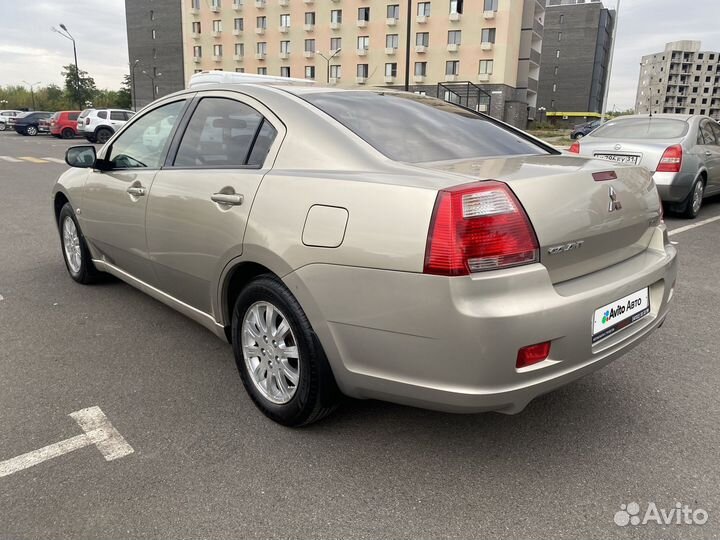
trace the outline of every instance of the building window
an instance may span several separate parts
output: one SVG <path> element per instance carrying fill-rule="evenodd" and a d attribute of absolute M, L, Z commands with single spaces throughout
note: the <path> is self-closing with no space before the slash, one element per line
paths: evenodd
<path fill-rule="evenodd" d="M 339 65 L 331 65 L 330 68 L 330 77 L 336 79 L 340 79 L 341 77 L 341 66 Z"/>
<path fill-rule="evenodd" d="M 256 19 L 256 28 L 261 29 L 267 29 L 267 20 L 266 16 L 258 16 Z"/>
<path fill-rule="evenodd" d="M 447 61 L 446 64 L 445 74 L 448 75 L 459 75 L 459 61 L 455 60 L 451 61 Z"/>
<path fill-rule="evenodd" d="M 193 22 L 192 25 L 192 33 L 197 34 L 201 34 L 201 24 L 198 20 L 198 22 Z"/>
<path fill-rule="evenodd" d="M 369 21 L 370 19 L 370 8 L 368 7 L 360 7 L 362 8 L 358 8 L 358 20 L 361 21 Z"/>
<path fill-rule="evenodd" d="M 220 44 L 215 44 L 217 45 L 213 45 L 213 55 L 219 57 L 223 56 L 222 55 L 222 47 L 224 47 Z"/>
<path fill-rule="evenodd" d="M 202 58 L 202 47 L 200 46 L 194 46 L 193 49 L 193 56 L 197 58 Z"/>
<path fill-rule="evenodd" d="M 484 11 L 491 11 L 495 12 L 498 11 L 498 6 L 499 0 L 484 0 Z"/>
<path fill-rule="evenodd" d="M 417 76 L 423 76 L 423 77 L 427 75 L 427 62 L 416 62 L 414 68 L 414 74 Z"/>
<path fill-rule="evenodd" d="M 221 0 L 211 0 L 211 4 L 212 8 L 216 9 L 220 9 L 221 7 Z"/>
<path fill-rule="evenodd" d="M 338 24 L 342 22 L 342 10 L 338 9 L 331 11 L 331 23 L 338 23 Z"/>
<path fill-rule="evenodd" d="M 556 50 L 556 58 L 560 58 L 560 50 Z"/>
<path fill-rule="evenodd" d="M 315 39 L 305 39 L 304 42 L 304 51 L 313 53 L 316 51 L 315 44 Z"/>
<path fill-rule="evenodd" d="M 562 41 L 562 32 L 558 32 L 558 41 Z"/>
<path fill-rule="evenodd" d="M 555 83 L 553 83 L 552 91 L 555 92 L 557 91 L 557 84 Z"/>
<path fill-rule="evenodd" d="M 280 76 L 283 77 L 290 77 L 290 67 L 288 66 L 281 66 L 280 69 Z"/>
<path fill-rule="evenodd" d="M 388 77 L 396 77 L 397 75 L 397 63 L 386 63 L 385 66 L 385 76 Z"/>
<path fill-rule="evenodd" d="M 235 67 L 235 72 L 239 73 L 243 73 L 245 72 L 245 68 L 241 67 L 237 67 L 236 69 Z"/>
<path fill-rule="evenodd" d="M 330 50 L 333 51 L 337 51 L 337 50 L 341 49 L 342 43 L 342 42 L 341 38 L 337 37 L 338 38 L 331 38 L 330 43 Z"/>
<path fill-rule="evenodd" d="M 479 65 L 479 73 L 482 74 L 486 74 L 491 75 L 493 72 L 493 60 L 480 60 Z"/>
<path fill-rule="evenodd" d="M 316 16 L 315 12 L 305 12 L 305 24 L 314 26 L 316 23 Z"/>
<path fill-rule="evenodd" d="M 387 5 L 387 18 L 390 19 L 399 19 L 400 17 L 400 6 L 397 4 L 390 4 L 392 5 Z"/>
<path fill-rule="evenodd" d="M 190 0 L 191 9 L 198 10 L 200 9 L 200 0 Z"/>
<path fill-rule="evenodd" d="M 416 34 L 416 46 L 423 46 L 428 47 L 429 45 L 429 32 L 419 32 L 417 33 Z"/>
<path fill-rule="evenodd" d="M 560 24 L 563 24 L 564 22 L 565 15 L 564 14 L 560 14 L 559 21 Z"/>
<path fill-rule="evenodd" d="M 554 68 L 554 75 L 557 76 L 558 74 L 559 68 L 560 67 L 556 66 Z"/>
<path fill-rule="evenodd" d="M 155 40 L 157 38 L 157 34 L 155 29 L 152 29 L 151 34 L 152 39 Z"/>
<path fill-rule="evenodd" d="M 495 43 L 496 35 L 496 28 L 486 28 L 482 29 L 481 36 L 481 41 L 484 43 Z"/>
<path fill-rule="evenodd" d="M 257 68 L 257 74 L 262 75 L 267 75 L 267 67 L 261 67 Z"/>
<path fill-rule="evenodd" d="M 551 109 L 553 109 L 554 111 L 555 107 L 555 100 L 551 100 Z"/>
<path fill-rule="evenodd" d="M 153 59 L 157 59 L 157 50 L 158 49 L 154 48 L 152 50 L 152 57 Z"/>
<path fill-rule="evenodd" d="M 460 45 L 461 43 L 461 31 L 459 30 L 450 30 L 452 31 L 448 31 L 448 44 L 453 44 Z"/>
<path fill-rule="evenodd" d="M 356 73 L 357 77 L 362 78 L 367 78 L 369 73 L 369 68 L 368 64 L 357 64 L 357 71 Z"/>
<path fill-rule="evenodd" d="M 290 40 L 280 41 L 280 52 L 282 53 L 289 54 L 290 52 Z"/>
<path fill-rule="evenodd" d="M 150 19 L 151 21 L 155 20 L 155 15 L 153 10 L 150 10 Z"/>
<path fill-rule="evenodd" d="M 196 69 L 195 68 L 194 73 L 200 73 L 204 70 L 200 69 Z"/>
<path fill-rule="evenodd" d="M 357 41 L 357 49 L 360 50 L 365 50 L 369 49 L 369 36 L 358 36 Z"/>
<path fill-rule="evenodd" d="M 426 17 L 430 16 L 431 12 L 431 3 L 429 2 L 419 2 L 417 6 L 417 15 L 420 16 L 426 16 Z"/>
<path fill-rule="evenodd" d="M 290 27 L 290 15 L 288 14 L 281 14 L 280 17 L 280 26 L 283 27 Z"/>
<path fill-rule="evenodd" d="M 449 7 L 449 13 L 452 14 L 457 14 L 462 12 L 462 3 L 459 3 L 459 0 L 450 0 Z"/>
<path fill-rule="evenodd" d="M 244 31 L 244 19 L 242 18 L 234 18 L 233 25 L 234 30 L 240 32 Z"/>
<path fill-rule="evenodd" d="M 222 30 L 222 21 L 220 20 L 213 20 L 212 23 L 212 31 L 215 32 L 221 32 Z"/>
<path fill-rule="evenodd" d="M 236 43 L 235 46 L 235 52 L 234 54 L 240 57 L 244 57 L 244 44 L 242 43 Z"/>
<path fill-rule="evenodd" d="M 264 55 L 267 54 L 267 43 L 265 42 L 258 42 L 256 45 L 256 53 Z"/>
<path fill-rule="evenodd" d="M 391 49 L 398 49 L 399 47 L 399 35 L 397 34 L 390 34 L 386 35 L 386 48 Z"/>
<path fill-rule="evenodd" d="M 315 66 L 305 66 L 305 78 L 308 79 L 315 79 Z"/>

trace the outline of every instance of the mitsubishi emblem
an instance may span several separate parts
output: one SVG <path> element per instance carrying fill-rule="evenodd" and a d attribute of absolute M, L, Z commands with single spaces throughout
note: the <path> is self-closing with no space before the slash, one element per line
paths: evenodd
<path fill-rule="evenodd" d="M 617 200 L 617 196 L 616 192 L 613 187 L 609 186 L 609 196 L 610 200 L 608 208 L 608 212 L 612 213 L 617 210 L 622 210 L 622 204 Z"/>

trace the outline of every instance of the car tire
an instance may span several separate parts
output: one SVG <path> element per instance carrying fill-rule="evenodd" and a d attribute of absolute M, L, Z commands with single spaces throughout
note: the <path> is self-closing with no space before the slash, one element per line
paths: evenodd
<path fill-rule="evenodd" d="M 103 128 L 96 130 L 94 140 L 99 144 L 105 144 L 113 134 L 111 130 Z"/>
<path fill-rule="evenodd" d="M 97 270 L 92 262 L 90 253 L 76 218 L 75 213 L 70 203 L 66 203 L 61 209 L 58 220 L 58 226 L 61 244 L 61 249 L 68 272 L 73 280 L 82 284 L 90 284 L 98 281 L 101 273 Z"/>
<path fill-rule="evenodd" d="M 702 178 L 698 178 L 693 185 L 691 190 L 683 204 L 680 213 L 681 217 L 688 219 L 695 219 L 699 213 L 703 201 L 705 184 Z"/>
<path fill-rule="evenodd" d="M 29 136 L 36 136 L 38 133 L 38 128 L 32 125 L 25 128 L 25 134 Z"/>
<path fill-rule="evenodd" d="M 3 121 L 1 124 L 0 122 L 0 131 L 5 131 L 7 126 L 6 125 Z"/>
<path fill-rule="evenodd" d="M 91 136 L 87 136 L 85 137 L 88 142 L 95 144 L 96 142 L 95 138 Z"/>
<path fill-rule="evenodd" d="M 322 347 L 298 301 L 277 277 L 267 274 L 254 279 L 241 291 L 234 305 L 231 332 L 235 359 L 244 387 L 255 404 L 268 418 L 285 426 L 297 427 L 318 421 L 335 410 L 340 394 Z M 286 355 L 285 350 L 293 351 Z"/>
<path fill-rule="evenodd" d="M 75 133 L 73 129 L 69 128 L 64 128 L 61 132 L 61 137 L 64 139 L 70 139 L 75 137 Z"/>

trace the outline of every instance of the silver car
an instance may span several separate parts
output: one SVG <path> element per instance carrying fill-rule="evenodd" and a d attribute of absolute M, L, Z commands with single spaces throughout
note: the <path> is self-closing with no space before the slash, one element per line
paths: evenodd
<path fill-rule="evenodd" d="M 137 114 L 96 153 L 92 146 L 70 148 L 65 158 L 73 168 L 62 175 L 51 192 L 66 267 L 72 279 L 85 285 L 109 273 L 181 312 L 231 343 L 244 386 L 260 410 L 276 422 L 298 427 L 332 412 L 342 394 L 457 412 L 498 411 L 517 414 L 534 398 L 614 361 L 661 325 L 667 316 L 676 280 L 676 251 L 668 239 L 657 191 L 649 173 L 643 167 L 616 167 L 607 162 L 564 155 L 540 141 L 488 117 L 431 97 L 381 90 L 351 90 L 266 84 L 218 84 L 195 87 L 160 99 Z"/>
<path fill-rule="evenodd" d="M 651 116 L 645 115 L 621 117 L 608 122 L 572 146 L 570 150 L 583 156 L 600 158 L 619 163 L 643 166 L 651 171 L 661 197 L 671 210 L 689 218 L 695 218 L 701 207 L 703 198 L 720 193 L 720 124 L 707 116 L 689 115 L 660 114 Z"/>

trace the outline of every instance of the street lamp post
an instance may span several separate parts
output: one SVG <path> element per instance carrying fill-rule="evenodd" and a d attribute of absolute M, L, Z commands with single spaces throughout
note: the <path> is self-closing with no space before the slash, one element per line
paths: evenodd
<path fill-rule="evenodd" d="M 404 90 L 409 91 L 410 63 L 411 30 L 412 30 L 411 24 L 412 10 L 412 0 L 407 0 L 406 27 L 406 36 L 405 59 L 405 71 Z"/>
<path fill-rule="evenodd" d="M 73 37 L 69 32 L 66 26 L 62 23 L 59 23 L 60 30 L 54 27 L 50 29 L 63 37 L 72 41 L 73 47 L 74 60 L 75 70 L 75 78 L 76 96 L 77 102 L 80 107 L 82 106 L 81 100 L 80 89 L 80 79 L 77 56 L 76 45 L 75 39 Z"/>
<path fill-rule="evenodd" d="M 338 48 L 333 54 L 328 57 L 319 52 L 315 53 L 318 55 L 323 58 L 326 62 L 327 66 L 326 75 L 326 81 L 329 85 L 330 73 L 330 62 L 335 56 L 341 52 L 341 48 Z"/>
<path fill-rule="evenodd" d="M 34 86 L 36 86 L 40 84 L 40 82 L 30 83 L 26 81 L 23 80 L 22 82 L 30 87 L 31 96 L 32 108 L 34 111 L 35 109 L 34 88 Z"/>
<path fill-rule="evenodd" d="M 135 70 L 140 63 L 140 59 L 136 59 L 133 63 L 131 67 L 131 83 L 132 101 L 133 111 L 137 111 L 136 93 L 135 74 Z"/>

